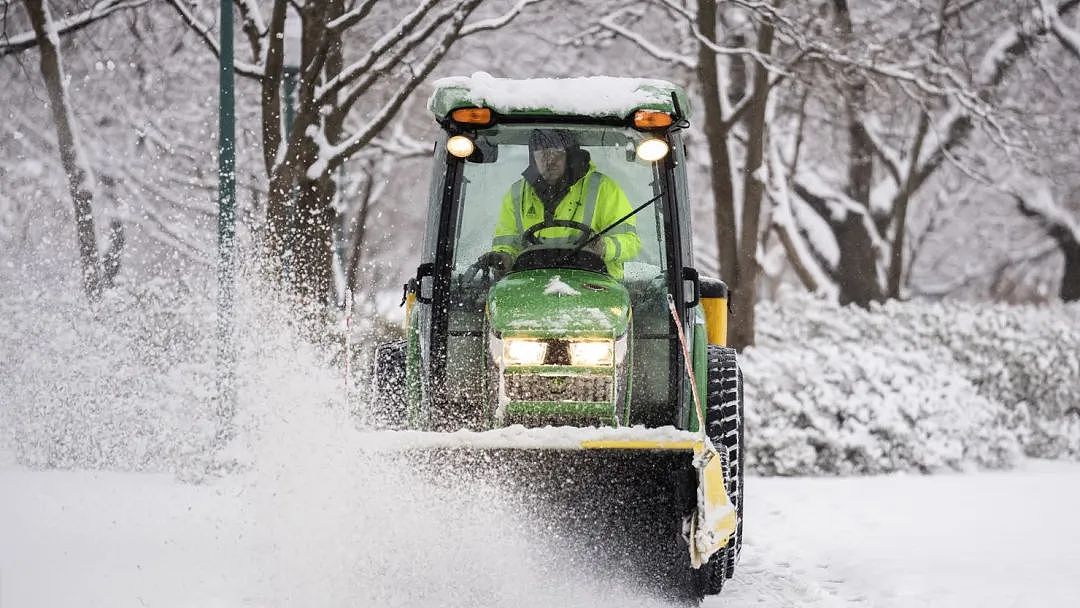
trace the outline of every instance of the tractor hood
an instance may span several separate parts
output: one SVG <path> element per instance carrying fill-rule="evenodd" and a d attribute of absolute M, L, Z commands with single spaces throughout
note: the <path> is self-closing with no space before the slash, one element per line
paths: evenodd
<path fill-rule="evenodd" d="M 488 299 L 488 311 L 491 329 L 500 337 L 506 334 L 517 336 L 542 337 L 621 337 L 627 331 L 630 315 L 629 293 L 620 283 L 605 275 L 588 271 L 564 269 L 538 269 L 514 273 L 501 280 L 491 288 Z"/>

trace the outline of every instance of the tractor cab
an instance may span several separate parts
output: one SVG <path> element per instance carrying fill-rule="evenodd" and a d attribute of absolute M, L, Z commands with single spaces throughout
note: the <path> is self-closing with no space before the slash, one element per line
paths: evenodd
<path fill-rule="evenodd" d="M 536 81 L 501 81 L 477 77 L 439 81 L 429 107 L 444 130 L 436 146 L 428 226 L 420 265 L 412 285 L 417 300 L 409 315 L 411 348 L 407 385 L 408 419 L 421 428 L 447 430 L 459 428 L 485 429 L 509 425 L 631 425 L 693 427 L 678 341 L 666 294 L 679 294 L 676 305 L 692 329 L 691 309 L 697 304 L 696 273 L 692 270 L 681 131 L 688 106 L 683 90 L 669 83 L 623 79 L 569 79 L 553 90 Z M 570 142 L 562 202 L 540 198 L 535 159 L 537 135 L 553 133 Z M 502 267 L 484 264 L 494 252 L 505 254 Z M 602 99 L 582 105 L 591 90 Z M 517 94 L 527 103 L 501 98 Z"/>

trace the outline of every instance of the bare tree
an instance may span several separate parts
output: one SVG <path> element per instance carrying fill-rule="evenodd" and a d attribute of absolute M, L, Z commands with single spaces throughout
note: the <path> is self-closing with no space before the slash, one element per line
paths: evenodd
<path fill-rule="evenodd" d="M 1078 0 L 1031 3 L 1026 9 L 990 0 L 942 0 L 930 8 L 883 2 L 859 3 L 857 14 L 846 0 L 823 0 L 782 6 L 778 3 L 704 0 L 685 4 L 670 0 L 655 0 L 618 8 L 598 20 L 598 26 L 635 44 L 638 48 L 668 65 L 694 68 L 704 108 L 703 124 L 709 153 L 718 257 L 722 276 L 733 288 L 732 342 L 740 347 L 754 342 L 753 308 L 758 296 L 759 259 L 769 233 L 775 233 L 802 283 L 811 289 L 835 294 L 841 302 L 864 304 L 902 296 L 910 254 L 908 221 L 913 198 L 941 168 L 952 163 L 980 124 L 1001 146 L 1008 146 L 1008 136 L 994 115 L 1001 84 L 1015 64 L 1052 34 L 1068 49 L 1079 39 L 1059 17 L 1075 9 Z M 696 42 L 696 58 L 639 32 L 627 16 L 648 10 L 647 6 L 682 24 L 688 38 Z M 971 12 L 993 6 L 995 16 L 971 20 Z M 973 58 L 969 49 L 985 42 L 988 50 Z M 807 127 L 808 107 L 820 113 Z M 815 129 L 814 142 L 804 139 L 806 129 Z M 986 30 L 1001 30 L 987 40 Z"/>
<path fill-rule="evenodd" d="M 1013 195 L 1020 211 L 1024 216 L 1032 218 L 1053 242 L 1061 253 L 1064 261 L 1064 268 L 1058 296 L 1064 301 L 1080 301 L 1080 224 L 1056 202 L 1048 188 L 1035 189 L 1033 196 L 1019 193 Z"/>
<path fill-rule="evenodd" d="M 953 22 L 959 13 L 982 3 L 941 0 L 935 16 L 921 13 L 915 16 L 928 20 L 908 27 L 920 44 L 895 38 L 891 43 L 902 49 L 909 44 L 913 55 L 926 48 L 911 79 L 893 70 L 868 69 L 861 72 L 872 77 L 876 90 L 890 91 L 890 106 L 899 100 L 916 109 L 914 119 L 904 118 L 913 127 L 904 135 L 897 134 L 903 127 L 893 127 L 890 135 L 881 123 L 880 112 L 870 111 L 865 78 L 847 77 L 838 80 L 843 85 L 848 131 L 847 181 L 839 186 L 806 174 L 795 176 L 795 192 L 830 228 L 841 254 L 835 264 L 826 264 L 824 269 L 838 284 L 840 301 L 861 304 L 902 297 L 909 250 L 907 242 L 909 209 L 914 196 L 946 165 L 954 161 L 981 121 L 1000 143 L 1008 139 L 993 117 L 1001 86 L 1020 58 L 1029 54 L 1052 33 L 1068 41 L 1069 31 L 1061 23 L 1060 16 L 1074 10 L 1080 2 L 1070 0 L 1053 4 L 1046 2 L 1020 12 L 1011 24 L 1007 18 L 1014 7 L 1006 7 L 1006 25 L 990 38 L 981 57 L 947 60 L 947 38 L 965 36 Z M 863 46 L 846 0 L 833 0 L 834 16 L 842 43 Z M 911 116 L 902 106 L 897 108 L 901 116 Z M 922 38 L 930 38 L 930 46 L 921 43 Z"/>
<path fill-rule="evenodd" d="M 79 31 L 96 22 L 124 10 L 136 9 L 147 4 L 150 0 L 99 0 L 86 9 L 62 19 L 52 21 L 52 27 L 59 36 L 65 35 Z M 35 31 L 22 32 L 12 35 L 7 32 L 8 23 L 5 12 L 4 17 L 0 23 L 0 57 L 20 52 L 34 47 L 40 42 Z M 8 2 L 4 2 L 4 10 Z"/>
<path fill-rule="evenodd" d="M 371 0 L 309 0 L 297 3 L 275 0 L 267 22 L 252 0 L 237 0 L 241 26 L 251 50 L 251 62 L 237 61 L 237 73 L 257 81 L 261 89 L 263 160 L 269 183 L 265 246 L 267 260 L 274 271 L 291 268 L 290 284 L 306 299 L 325 303 L 331 299 L 333 280 L 333 227 L 336 215 L 333 204 L 338 186 L 333 176 L 336 169 L 373 142 L 390 123 L 417 86 L 427 78 L 456 41 L 473 34 L 500 28 L 537 0 L 521 0 L 502 15 L 468 22 L 483 0 L 420 1 L 405 14 L 396 14 Z M 284 37 L 288 5 L 296 5 L 301 23 L 300 73 L 295 120 L 290 133 L 283 132 L 281 87 L 284 77 Z M 183 0 L 168 0 L 185 22 L 200 34 L 207 46 L 216 53 L 216 42 L 195 11 Z M 357 50 L 349 47 L 359 40 L 370 41 Z"/>
<path fill-rule="evenodd" d="M 80 143 L 80 137 L 74 120 L 70 113 L 66 82 L 59 49 L 59 36 L 45 0 L 24 0 L 24 5 L 33 29 L 40 58 L 40 72 L 45 83 L 56 133 L 59 152 L 73 204 L 83 287 L 87 297 L 94 301 L 99 298 L 102 288 L 111 284 L 120 267 L 119 259 L 124 240 L 121 226 L 115 222 L 111 227 L 111 246 L 106 255 L 106 263 L 103 269 L 99 258 L 93 214 L 94 178 Z"/>

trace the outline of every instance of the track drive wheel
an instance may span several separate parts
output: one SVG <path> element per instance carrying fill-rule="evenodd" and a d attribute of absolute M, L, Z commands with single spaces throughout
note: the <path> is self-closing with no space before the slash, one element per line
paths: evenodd
<path fill-rule="evenodd" d="M 406 366 L 407 340 L 399 340 L 378 345 L 375 351 L 373 376 L 373 401 L 371 405 L 375 426 L 386 428 L 400 428 L 404 426 L 406 409 Z"/>
<path fill-rule="evenodd" d="M 743 525 L 743 488 L 744 466 L 743 431 L 743 396 L 742 373 L 737 361 L 736 351 L 731 348 L 709 345 L 707 349 L 707 391 L 705 407 L 706 430 L 713 444 L 726 460 L 725 475 L 727 492 L 737 512 L 737 525 L 735 534 L 726 547 L 716 554 L 701 570 L 703 588 L 706 594 L 720 593 L 725 580 L 732 577 L 741 549 Z"/>

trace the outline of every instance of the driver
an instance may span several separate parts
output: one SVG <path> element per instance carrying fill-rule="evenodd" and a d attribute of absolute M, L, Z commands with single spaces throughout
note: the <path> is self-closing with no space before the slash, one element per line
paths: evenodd
<path fill-rule="evenodd" d="M 494 234 L 492 251 L 481 256 L 477 264 L 505 273 L 524 247 L 521 236 L 529 227 L 553 220 L 568 220 L 587 225 L 596 232 L 603 230 L 632 211 L 630 202 L 616 182 L 598 171 L 588 152 L 582 149 L 572 133 L 564 129 L 537 129 L 532 132 L 529 139 L 530 163 L 523 173 L 523 179 L 516 181 L 504 196 Z M 610 275 L 617 280 L 623 276 L 623 263 L 637 256 L 641 244 L 635 230 L 636 218 L 630 217 L 585 247 L 602 258 Z M 545 239 L 567 239 L 575 243 L 586 235 L 574 228 L 550 227 L 539 231 L 539 236 Z"/>

